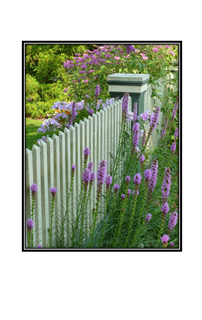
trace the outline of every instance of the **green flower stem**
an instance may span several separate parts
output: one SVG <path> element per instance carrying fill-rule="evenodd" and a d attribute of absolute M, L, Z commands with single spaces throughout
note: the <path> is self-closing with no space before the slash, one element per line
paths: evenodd
<path fill-rule="evenodd" d="M 79 246 L 80 248 L 81 244 L 83 236 L 83 230 L 84 216 L 85 206 L 86 198 L 87 190 L 87 186 L 85 191 L 84 189 L 84 196 L 82 205 L 81 216 L 82 214 L 81 219 L 81 227 L 79 237 Z M 90 196 L 90 189 L 89 187 L 89 192 L 87 198 L 88 200 Z M 87 202 L 88 204 L 88 201 Z"/>
<path fill-rule="evenodd" d="M 102 242 L 104 234 L 106 227 L 106 220 L 107 210 L 109 198 L 109 194 L 110 190 L 107 190 L 106 197 L 106 201 L 105 212 L 103 220 L 103 226 L 102 230 L 101 237 L 99 244 L 99 248 L 100 247 L 102 246 Z"/>
<path fill-rule="evenodd" d="M 55 196 L 52 196 L 51 203 L 51 226 L 49 232 L 49 248 L 51 248 L 52 242 L 52 225 L 54 213 L 55 201 Z"/>
<path fill-rule="evenodd" d="M 122 200 L 122 204 L 121 213 L 120 222 L 118 226 L 117 225 L 117 230 L 115 234 L 114 247 L 116 247 L 118 239 L 119 239 L 121 228 L 125 214 L 125 212 L 127 205 L 128 200 L 127 193 L 129 188 L 129 184 L 126 184 L 125 193 L 125 198 L 126 199 Z"/>
<path fill-rule="evenodd" d="M 130 219 L 129 227 L 128 229 L 127 236 L 125 244 L 125 248 L 127 247 L 128 241 L 129 236 L 131 232 L 132 225 L 135 212 L 136 205 L 137 199 L 137 193 L 135 193 L 133 205 L 132 211 Z"/>
<path fill-rule="evenodd" d="M 142 207 L 139 218 L 137 230 L 136 231 L 132 242 L 132 246 L 133 248 L 136 238 L 136 236 L 139 236 L 141 229 L 141 228 L 138 230 L 142 216 L 144 210 L 146 199 L 148 188 L 149 181 L 150 180 L 146 181 L 148 179 L 145 179 L 145 186 L 144 195 L 142 203 Z M 144 220 L 143 221 L 144 223 Z"/>
<path fill-rule="evenodd" d="M 26 231 L 28 232 L 28 248 L 31 248 L 31 238 L 32 234 L 31 230 Z"/>
<path fill-rule="evenodd" d="M 98 212 L 99 204 L 101 193 L 101 189 L 98 189 L 103 187 L 100 185 L 98 186 L 97 197 L 96 208 L 92 210 L 94 211 L 92 211 L 93 217 L 93 226 L 91 230 L 93 231 L 90 233 L 91 239 L 91 241 L 89 245 L 91 248 L 94 236 L 95 229 L 97 216 Z"/>
<path fill-rule="evenodd" d="M 31 209 L 31 217 L 32 221 L 34 221 L 34 217 L 35 207 L 35 193 L 32 193 L 32 197 L 31 200 L 32 198 Z M 31 236 L 30 241 L 31 246 L 33 249 L 33 232 L 31 232 Z"/>
<path fill-rule="evenodd" d="M 62 236 L 64 228 L 64 225 L 68 210 L 69 201 L 70 199 L 73 186 L 74 178 L 74 172 L 72 172 L 71 177 L 71 182 L 68 196 L 67 200 L 66 209 L 64 217 L 62 224 L 60 236 L 59 241 L 59 246 L 62 240 Z"/>
<path fill-rule="evenodd" d="M 165 222 L 166 216 L 163 216 L 162 219 L 161 228 L 160 229 L 158 238 L 156 247 L 158 247 L 161 235 Z"/>

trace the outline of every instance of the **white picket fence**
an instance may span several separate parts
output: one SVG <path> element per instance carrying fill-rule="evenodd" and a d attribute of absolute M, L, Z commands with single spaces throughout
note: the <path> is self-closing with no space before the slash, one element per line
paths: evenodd
<path fill-rule="evenodd" d="M 122 103 L 120 99 L 112 105 L 97 113 L 90 116 L 69 129 L 65 129 L 63 134 L 61 131 L 58 136 L 54 135 L 52 139 L 48 137 L 46 142 L 40 142 L 40 146 L 33 145 L 32 151 L 26 149 L 26 220 L 31 218 L 31 194 L 30 187 L 33 183 L 37 183 L 37 190 L 35 202 L 34 237 L 36 245 L 46 245 L 48 238 L 48 234 L 47 230 L 50 226 L 50 213 L 51 197 L 50 188 L 54 187 L 58 190 L 55 197 L 55 212 L 54 219 L 63 219 L 66 208 L 66 203 L 68 192 L 70 186 L 71 172 L 72 164 L 76 165 L 74 184 L 72 192 L 72 196 L 71 211 L 68 217 L 72 224 L 75 219 L 76 199 L 78 199 L 82 178 L 83 164 L 84 160 L 83 153 L 84 148 L 88 147 L 90 150 L 89 161 L 92 161 L 94 165 L 93 170 L 97 173 L 99 162 L 104 159 L 108 164 L 108 174 L 110 171 L 110 159 L 109 152 L 111 152 L 112 143 L 116 145 L 119 136 L 122 111 Z M 97 181 L 95 179 L 90 202 L 90 212 L 95 206 Z M 131 99 L 129 96 L 129 111 L 131 111 Z M 97 219 L 98 223 L 103 217 L 99 214 Z M 88 232 L 89 225 L 85 226 Z M 91 220 L 89 216 L 89 224 L 91 224 Z"/>
<path fill-rule="evenodd" d="M 35 182 L 38 188 L 35 201 L 34 238 L 36 245 L 40 245 L 44 246 L 48 241 L 48 234 L 47 230 L 50 226 L 50 211 L 51 197 L 50 188 L 53 187 L 57 188 L 55 207 L 55 212 L 53 224 L 54 226 L 57 219 L 63 220 L 64 215 L 66 208 L 66 203 L 69 187 L 70 189 L 71 170 L 72 164 L 76 165 L 74 184 L 71 196 L 71 210 L 68 214 L 68 219 L 74 224 L 76 213 L 76 200 L 78 199 L 81 185 L 84 158 L 83 153 L 84 148 L 89 147 L 90 153 L 88 161 L 92 161 L 94 165 L 93 170 L 97 173 L 99 162 L 104 159 L 108 164 L 108 174 L 110 171 L 110 156 L 109 154 L 112 150 L 112 144 L 116 146 L 118 139 L 120 130 L 122 111 L 122 100 L 117 100 L 114 104 L 99 112 L 90 116 L 69 129 L 65 129 L 64 133 L 60 132 L 58 137 L 54 134 L 53 139 L 48 138 L 46 143 L 41 141 L 39 147 L 34 145 L 31 151 L 26 148 L 26 220 L 31 218 L 31 195 L 30 186 Z M 144 111 L 149 110 L 154 111 L 154 106 L 161 105 L 159 99 L 151 98 L 152 88 L 149 84 L 144 97 Z M 95 206 L 97 181 L 95 180 L 92 191 L 89 208 L 90 213 Z M 157 147 L 160 136 L 155 129 L 149 144 L 149 148 Z M 162 130 L 162 125 L 166 119 L 161 111 L 159 119 L 159 125 L 158 129 Z M 91 223 L 91 215 L 86 226 L 86 233 L 88 234 Z M 129 97 L 129 111 L 132 111 L 131 97 Z M 100 213 L 97 218 L 97 223 L 103 218 Z M 162 95 L 165 87 L 162 86 Z"/>

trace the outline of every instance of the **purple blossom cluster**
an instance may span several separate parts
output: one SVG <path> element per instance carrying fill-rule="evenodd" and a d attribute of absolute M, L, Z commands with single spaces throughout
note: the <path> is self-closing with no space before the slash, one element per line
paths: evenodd
<path fill-rule="evenodd" d="M 152 215 L 148 213 L 145 218 L 145 222 L 148 223 L 151 219 Z"/>
<path fill-rule="evenodd" d="M 108 174 L 107 176 L 106 174 L 106 178 L 105 181 L 107 190 L 109 190 L 112 183 L 112 177 Z"/>
<path fill-rule="evenodd" d="M 133 123 L 135 123 L 137 119 L 137 102 L 135 102 L 134 105 L 133 120 Z"/>
<path fill-rule="evenodd" d="M 34 225 L 34 223 L 32 219 L 28 219 L 27 222 L 27 230 L 30 231 L 31 231 Z"/>
<path fill-rule="evenodd" d="M 161 241 L 162 241 L 164 247 L 166 247 L 169 240 L 170 239 L 168 235 L 165 235 L 161 237 Z"/>
<path fill-rule="evenodd" d="M 149 182 L 150 178 L 151 180 L 152 175 L 152 171 L 149 169 L 147 169 L 146 171 L 145 169 L 144 176 L 146 180 L 146 182 Z"/>
<path fill-rule="evenodd" d="M 170 168 L 165 168 L 165 172 L 162 186 L 162 203 L 166 202 L 169 196 L 169 193 L 171 185 L 171 177 L 170 172 L 171 172 Z"/>
<path fill-rule="evenodd" d="M 171 122 L 172 123 L 174 119 L 177 112 L 178 106 L 178 100 L 177 100 L 174 106 L 172 115 Z"/>
<path fill-rule="evenodd" d="M 136 147 L 138 146 L 139 140 L 139 123 L 136 122 L 133 126 L 133 152 L 134 152 Z"/>
<path fill-rule="evenodd" d="M 174 140 L 173 144 L 172 144 L 170 149 L 172 153 L 174 153 L 176 149 L 176 142 Z"/>
<path fill-rule="evenodd" d="M 169 211 L 169 206 L 167 202 L 166 202 L 162 205 L 161 210 L 161 211 L 164 217 L 166 216 Z"/>
<path fill-rule="evenodd" d="M 89 169 L 87 168 L 86 168 L 83 173 L 83 177 L 82 177 L 84 184 L 84 188 L 86 191 L 89 182 L 91 178 L 91 173 Z"/>
<path fill-rule="evenodd" d="M 97 186 L 97 204 L 99 201 L 102 189 L 102 186 L 104 182 L 106 177 L 107 167 L 107 162 L 104 160 L 102 160 L 99 164 L 99 166 L 97 174 L 97 181 L 98 179 Z"/>
<path fill-rule="evenodd" d="M 53 187 L 54 188 L 50 188 L 50 191 L 53 197 L 54 197 L 57 191 L 57 189 Z"/>
<path fill-rule="evenodd" d="M 116 184 L 113 186 L 115 193 L 117 193 L 120 187 L 118 184 Z"/>
<path fill-rule="evenodd" d="M 141 120 L 145 122 L 149 121 L 154 115 L 155 114 L 150 111 L 148 110 L 143 113 L 138 115 L 140 116 L 137 117 L 138 120 Z"/>
<path fill-rule="evenodd" d="M 154 113 L 151 117 L 150 122 L 150 128 L 152 132 L 156 127 L 158 122 L 158 121 L 160 113 L 160 106 L 157 106 Z"/>
<path fill-rule="evenodd" d="M 35 196 L 35 194 L 37 191 L 37 187 L 36 183 L 33 183 L 30 188 L 33 196 Z"/>
<path fill-rule="evenodd" d="M 173 228 L 174 228 L 177 223 L 177 220 L 178 216 L 177 212 L 173 212 L 171 216 L 170 217 L 168 225 L 169 232 L 171 232 Z"/>
<path fill-rule="evenodd" d="M 88 168 L 90 172 L 92 172 L 93 166 L 93 162 L 91 160 L 88 164 L 87 168 Z"/>
<path fill-rule="evenodd" d="M 168 118 L 167 116 L 165 123 L 165 124 L 162 131 L 161 136 L 161 140 L 165 134 L 167 128 Z"/>
<path fill-rule="evenodd" d="M 152 175 L 151 177 L 148 188 L 149 192 L 149 198 L 150 200 L 153 191 L 155 187 L 157 181 L 158 165 L 158 160 L 156 158 L 152 161 L 151 170 Z"/>
<path fill-rule="evenodd" d="M 138 172 L 134 177 L 133 180 L 134 184 L 138 186 L 141 182 L 142 177 L 141 176 Z"/>
<path fill-rule="evenodd" d="M 123 95 L 122 102 L 122 115 L 123 121 L 126 121 L 126 116 L 128 112 L 129 95 L 129 93 L 126 93 Z"/>

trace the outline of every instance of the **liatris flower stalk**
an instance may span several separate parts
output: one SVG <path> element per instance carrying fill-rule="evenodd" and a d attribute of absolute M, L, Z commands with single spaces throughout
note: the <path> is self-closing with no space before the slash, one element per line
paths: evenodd
<path fill-rule="evenodd" d="M 37 190 L 37 186 L 34 182 L 30 188 L 31 190 L 31 219 L 34 221 L 35 204 L 35 197 Z M 31 244 L 33 248 L 33 233 L 31 233 Z"/>
<path fill-rule="evenodd" d="M 87 167 L 91 173 L 93 167 L 93 163 L 94 162 L 90 161 Z"/>
<path fill-rule="evenodd" d="M 133 112 L 134 110 L 133 117 L 133 124 L 135 124 L 137 117 L 137 102 L 135 102 L 134 104 L 134 108 Z"/>
<path fill-rule="evenodd" d="M 175 117 L 178 107 L 178 98 L 173 109 L 173 112 L 171 122 L 172 123 Z"/>
<path fill-rule="evenodd" d="M 96 222 L 98 210 L 100 199 L 101 194 L 102 190 L 102 186 L 105 180 L 107 169 L 107 162 L 104 160 L 103 160 L 99 163 L 99 167 L 97 175 L 97 181 L 98 179 L 97 188 L 96 205 L 95 212 L 94 210 L 93 217 L 93 227 L 91 237 L 90 248 L 92 245 L 92 244 L 94 236 Z"/>
<path fill-rule="evenodd" d="M 133 126 L 133 144 L 132 151 L 133 155 L 135 153 L 135 149 L 138 145 L 139 139 L 139 123 L 135 123 Z"/>
<path fill-rule="evenodd" d="M 168 225 L 168 234 L 170 234 L 177 223 L 177 220 L 178 216 L 177 212 L 173 212 L 173 213 L 170 217 Z"/>
<path fill-rule="evenodd" d="M 142 154 L 139 160 L 141 165 L 141 170 L 143 173 L 144 169 L 144 161 L 145 159 L 144 154 Z"/>
<path fill-rule="evenodd" d="M 110 189 L 112 182 L 112 177 L 108 174 L 106 177 L 105 181 L 106 185 L 106 197 L 105 212 L 103 220 L 103 226 L 101 236 L 99 247 L 101 247 L 102 246 L 102 242 L 104 234 L 106 227 L 106 217 L 108 204 L 109 198 Z"/>
<path fill-rule="evenodd" d="M 176 128 L 174 135 L 174 140 L 176 143 L 176 140 L 178 136 L 178 128 Z"/>
<path fill-rule="evenodd" d="M 174 242 L 170 243 L 170 247 L 173 248 L 174 247 L 174 243 L 172 243 Z"/>
<path fill-rule="evenodd" d="M 147 214 L 145 218 L 145 222 L 148 223 L 151 219 L 152 215 L 151 214 Z"/>
<path fill-rule="evenodd" d="M 165 236 L 161 237 L 161 241 L 162 241 L 164 249 L 167 245 L 169 240 L 169 236 L 167 235 L 163 235 Z"/>
<path fill-rule="evenodd" d="M 166 216 L 169 211 L 169 206 L 167 202 L 165 202 L 162 206 L 161 210 L 162 214 L 162 221 L 160 230 L 158 239 L 157 244 L 157 248 L 160 240 L 160 238 L 165 222 Z"/>
<path fill-rule="evenodd" d="M 171 183 L 171 177 L 170 173 L 171 171 L 169 168 L 165 168 L 165 173 L 163 182 L 162 187 L 162 204 L 164 204 L 167 200 L 169 196 L 169 194 Z"/>
<path fill-rule="evenodd" d="M 160 113 L 160 106 L 157 106 L 155 110 L 154 114 L 151 119 L 150 122 L 150 126 L 146 140 L 144 146 L 145 149 L 147 145 L 147 144 L 152 133 L 155 128 L 156 128 L 158 121 Z"/>
<path fill-rule="evenodd" d="M 33 243 L 30 242 L 32 242 L 31 239 L 32 230 L 34 225 L 34 223 L 32 219 L 28 219 L 27 221 L 27 225 L 28 239 L 28 248 L 33 247 Z"/>
<path fill-rule="evenodd" d="M 51 243 L 52 239 L 52 225 L 54 213 L 55 203 L 55 195 L 57 191 L 57 189 L 55 188 L 50 188 L 50 191 L 52 195 L 51 202 L 51 225 L 49 233 L 49 248 L 51 248 L 52 242 Z"/>
<path fill-rule="evenodd" d="M 122 121 L 124 125 L 125 128 L 126 119 L 126 116 L 128 112 L 128 105 L 129 97 L 129 93 L 125 93 L 123 96 L 122 103 Z"/>
<path fill-rule="evenodd" d="M 168 118 L 167 116 L 164 127 L 161 134 L 161 140 L 165 134 L 167 128 Z"/>
<path fill-rule="evenodd" d="M 149 202 L 152 196 L 153 191 L 155 187 L 157 181 L 158 165 L 158 160 L 156 158 L 152 161 L 151 170 L 152 174 L 151 178 L 149 182 L 148 191 L 148 205 L 149 203 Z"/>
<path fill-rule="evenodd" d="M 171 146 L 170 151 L 171 149 L 171 151 L 173 155 L 176 149 L 176 143 L 175 140 Z"/>
<path fill-rule="evenodd" d="M 89 110 L 89 115 L 92 116 L 94 112 L 94 110 L 92 109 Z"/>
<path fill-rule="evenodd" d="M 86 168 L 83 173 L 83 179 L 82 177 L 84 184 L 84 193 L 82 205 L 81 214 L 81 227 L 79 237 L 79 246 L 80 248 L 81 244 L 83 236 L 83 231 L 84 215 L 84 211 L 86 198 L 87 190 L 91 177 L 91 173 L 89 169 L 87 168 Z"/>
<path fill-rule="evenodd" d="M 87 166 L 88 156 L 90 153 L 90 151 L 88 147 L 86 147 L 83 152 L 84 154 L 84 166 L 83 170 L 85 170 L 86 166 Z"/>
<path fill-rule="evenodd" d="M 141 206 L 141 209 L 139 217 L 138 226 L 139 228 L 141 220 L 145 205 L 147 193 L 148 191 L 148 185 L 150 180 L 152 176 L 152 171 L 150 169 L 146 169 L 148 170 L 145 170 L 144 175 L 145 179 L 145 183 L 144 194 Z M 138 229 L 137 227 L 137 230 L 134 236 L 132 243 L 132 247 L 134 246 L 136 238 L 140 235 L 142 228 L 143 225 L 145 221 L 143 219 L 141 227 Z"/>

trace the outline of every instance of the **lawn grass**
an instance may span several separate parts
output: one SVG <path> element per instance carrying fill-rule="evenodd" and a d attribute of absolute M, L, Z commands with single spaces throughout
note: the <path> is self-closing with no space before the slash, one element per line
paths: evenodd
<path fill-rule="evenodd" d="M 42 133 L 37 133 L 37 131 L 39 127 L 43 122 L 43 120 L 37 120 L 29 118 L 26 118 L 26 130 L 25 143 L 25 147 L 30 150 L 32 150 L 33 143 L 34 144 L 36 144 L 38 146 L 37 140 L 41 138 L 46 134 Z"/>

